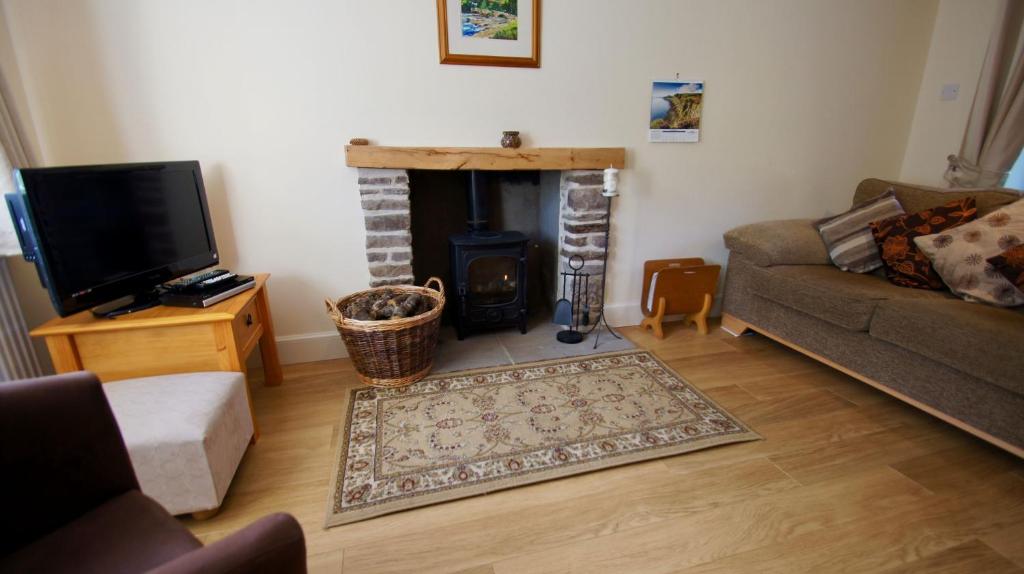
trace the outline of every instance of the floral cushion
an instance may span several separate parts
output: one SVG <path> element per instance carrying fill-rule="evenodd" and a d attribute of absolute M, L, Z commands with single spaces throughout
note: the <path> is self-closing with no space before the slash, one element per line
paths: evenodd
<path fill-rule="evenodd" d="M 1011 248 L 996 256 L 988 258 L 987 262 L 997 269 L 997 270 L 1020 290 L 1024 291 L 1024 244 L 1020 244 Z"/>
<path fill-rule="evenodd" d="M 932 268 L 930 260 L 919 250 L 913 241 L 915 237 L 940 232 L 974 220 L 976 216 L 975 198 L 970 197 L 949 202 L 941 206 L 924 210 L 916 213 L 900 215 L 871 223 L 870 227 L 884 264 L 887 277 L 893 283 L 900 286 L 927 289 L 942 289 L 944 285 L 941 278 Z"/>
<path fill-rule="evenodd" d="M 1000 306 L 1009 307 L 1024 304 L 1024 293 L 1016 287 L 993 265 L 986 260 L 1024 243 L 1024 200 L 1020 200 L 972 222 L 936 234 L 921 236 L 914 239 L 917 246 L 931 259 L 933 268 L 953 292 L 967 299 L 981 301 Z"/>

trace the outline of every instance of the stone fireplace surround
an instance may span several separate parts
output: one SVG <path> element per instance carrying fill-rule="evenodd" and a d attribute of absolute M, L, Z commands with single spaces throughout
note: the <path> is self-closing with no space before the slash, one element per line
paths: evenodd
<path fill-rule="evenodd" d="M 413 283 L 413 251 L 411 225 L 410 179 L 407 169 L 359 167 L 358 182 L 366 232 L 366 256 L 371 278 L 370 287 Z M 558 246 L 560 270 L 568 270 L 568 259 L 577 253 L 588 262 L 583 271 L 591 274 L 589 298 L 590 307 L 596 312 L 600 307 L 600 278 L 604 265 L 605 230 L 608 224 L 606 217 L 606 199 L 602 194 L 603 170 L 588 169 L 584 170 L 559 170 L 559 205 Z"/>

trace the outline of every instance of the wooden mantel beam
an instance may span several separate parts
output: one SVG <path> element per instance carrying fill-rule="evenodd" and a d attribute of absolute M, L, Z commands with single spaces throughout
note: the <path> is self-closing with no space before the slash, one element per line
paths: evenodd
<path fill-rule="evenodd" d="M 402 147 L 360 145 L 346 145 L 346 165 L 351 167 L 374 168 L 453 170 L 491 170 L 500 171 L 523 170 L 546 170 L 603 169 L 610 166 L 621 169 L 625 165 L 625 148 L 522 148 L 516 149 L 480 147 Z"/>

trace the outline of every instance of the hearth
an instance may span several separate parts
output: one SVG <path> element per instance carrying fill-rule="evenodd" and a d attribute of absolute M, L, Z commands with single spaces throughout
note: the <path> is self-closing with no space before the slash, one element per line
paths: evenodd
<path fill-rule="evenodd" d="M 473 171 L 467 197 L 467 233 L 453 235 L 449 238 L 455 326 L 459 340 L 473 332 L 508 326 L 517 326 L 523 334 L 527 332 L 527 244 L 529 240 L 523 233 L 516 231 L 490 231 L 488 202 L 485 176 L 482 172 Z"/>

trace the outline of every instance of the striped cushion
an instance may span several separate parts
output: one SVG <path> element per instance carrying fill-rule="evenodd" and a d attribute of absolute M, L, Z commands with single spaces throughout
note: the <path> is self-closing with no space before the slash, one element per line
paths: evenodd
<path fill-rule="evenodd" d="M 817 221 L 815 225 L 828 249 L 831 260 L 836 266 L 845 271 L 864 273 L 881 268 L 883 263 L 870 228 L 870 223 L 903 214 L 904 210 L 895 197 L 895 192 L 891 188 L 883 194 L 855 206 L 846 212 L 832 217 Z"/>

